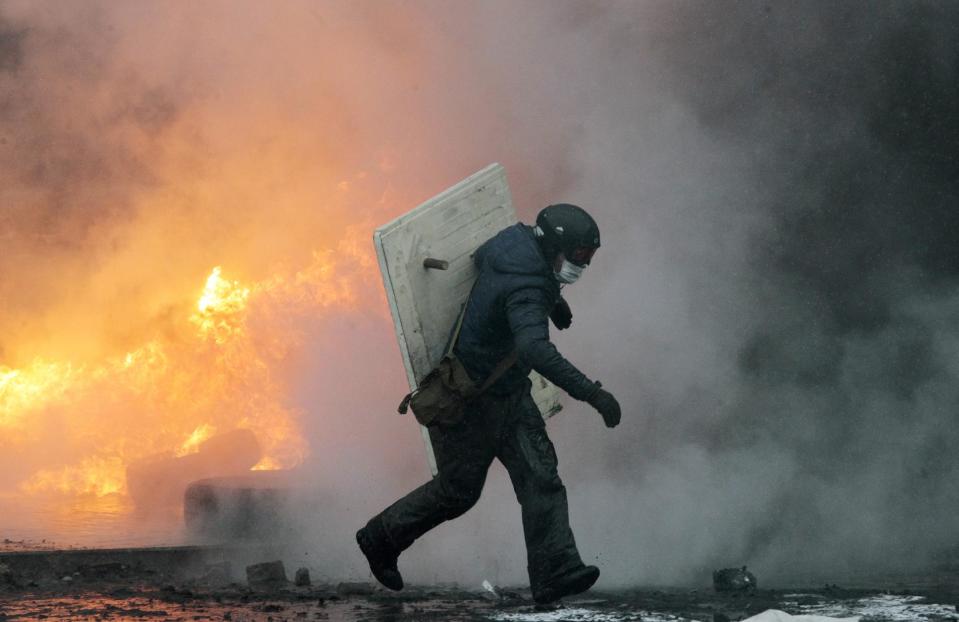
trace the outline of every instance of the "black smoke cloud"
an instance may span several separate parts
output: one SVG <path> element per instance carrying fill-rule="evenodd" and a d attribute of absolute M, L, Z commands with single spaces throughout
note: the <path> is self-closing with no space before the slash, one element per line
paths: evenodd
<path fill-rule="evenodd" d="M 783 487 L 777 513 L 755 527 L 746 552 L 760 557 L 777 547 L 800 549 L 829 543 L 834 533 L 846 534 L 829 555 L 892 568 L 955 544 L 953 483 L 959 463 L 949 448 L 957 440 L 952 422 L 956 406 L 950 311 L 959 265 L 956 158 L 959 121 L 954 105 L 959 74 L 956 11 L 942 6 L 922 5 L 907 7 L 886 5 L 866 15 L 856 7 L 785 9 L 754 7 L 732 15 L 740 24 L 755 90 L 724 101 L 695 88 L 691 99 L 710 130 L 744 138 L 754 145 L 769 144 L 761 129 L 774 130 L 776 171 L 760 164 L 762 179 L 776 190 L 766 209 L 772 220 L 766 234 L 757 237 L 752 261 L 761 315 L 738 354 L 739 371 L 751 394 L 712 430 L 719 448 L 730 432 L 765 437 L 799 462 L 797 485 Z M 816 496 L 822 488 L 844 491 L 847 505 L 821 507 Z M 810 42 L 792 47 L 788 30 L 799 31 Z M 743 66 L 725 64 L 711 69 L 741 74 Z M 781 120 L 770 128 L 762 122 L 771 115 Z M 767 396 L 786 397 L 777 405 L 768 405 Z M 869 535 L 852 536 L 859 528 Z"/>

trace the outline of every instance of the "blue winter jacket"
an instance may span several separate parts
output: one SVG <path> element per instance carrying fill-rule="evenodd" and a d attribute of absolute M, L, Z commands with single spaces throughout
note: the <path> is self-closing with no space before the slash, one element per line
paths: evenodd
<path fill-rule="evenodd" d="M 497 394 L 505 394 L 527 385 L 530 368 L 535 370 L 576 399 L 587 400 L 595 391 L 597 386 L 560 354 L 549 339 L 549 316 L 560 296 L 559 285 L 529 226 L 516 224 L 501 231 L 482 245 L 476 252 L 473 259 L 479 273 L 467 307 L 455 352 L 475 382 L 482 383 L 498 363 L 516 347 L 519 359 L 488 391 Z"/>

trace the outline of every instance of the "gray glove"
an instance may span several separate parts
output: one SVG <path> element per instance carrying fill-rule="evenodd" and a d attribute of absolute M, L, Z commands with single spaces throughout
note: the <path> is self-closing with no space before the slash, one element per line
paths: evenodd
<path fill-rule="evenodd" d="M 619 424 L 621 417 L 621 409 L 619 403 L 613 395 L 604 389 L 603 390 L 600 382 L 596 382 L 596 391 L 588 398 L 587 402 L 600 413 L 603 418 L 605 424 L 608 428 L 612 428 Z"/>

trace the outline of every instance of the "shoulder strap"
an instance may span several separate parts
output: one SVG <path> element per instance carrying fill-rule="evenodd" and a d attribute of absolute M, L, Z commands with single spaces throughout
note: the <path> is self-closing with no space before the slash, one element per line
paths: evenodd
<path fill-rule="evenodd" d="M 484 392 L 496 382 L 518 359 L 518 351 L 515 349 L 499 362 L 478 390 L 477 395 Z"/>
<path fill-rule="evenodd" d="M 467 298 L 462 305 L 462 307 L 449 338 L 447 347 L 445 350 L 445 355 L 450 355 L 453 351 L 457 342 L 468 305 L 474 290 L 471 288 Z M 475 281 L 473 287 L 475 289 Z"/>

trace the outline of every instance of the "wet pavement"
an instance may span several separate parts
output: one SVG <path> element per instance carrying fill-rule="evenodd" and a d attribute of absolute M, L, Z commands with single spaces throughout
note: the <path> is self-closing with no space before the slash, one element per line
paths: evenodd
<path fill-rule="evenodd" d="M 779 609 L 794 614 L 817 614 L 841 617 L 861 614 L 864 620 L 959 620 L 953 594 L 891 594 L 868 589 L 845 590 L 832 586 L 814 590 L 759 590 L 750 594 L 720 595 L 708 591 L 692 590 L 635 589 L 612 592 L 591 592 L 546 608 L 533 605 L 526 591 L 501 590 L 496 596 L 484 591 L 469 591 L 451 587 L 413 587 L 397 593 L 351 583 L 346 591 L 342 586 L 291 587 L 268 592 L 256 592 L 237 584 L 219 588 L 177 585 L 156 586 L 145 584 L 79 580 L 75 582 L 8 588 L 0 593 L 0 620 L 213 620 L 278 622 L 282 620 L 376 621 L 434 620 L 501 622 L 549 622 L 570 621 L 625 622 L 736 621 L 769 609 Z"/>
<path fill-rule="evenodd" d="M 76 497 L 16 495 L 0 494 L 0 516 L 4 517 L 0 536 L 0 553 L 12 550 L 29 550 L 57 548 L 108 548 L 158 546 L 187 543 L 190 539 L 183 524 L 182 511 L 178 506 L 153 506 L 139 510 L 127 497 L 116 495 Z"/>
<path fill-rule="evenodd" d="M 411 586 L 401 592 L 390 592 L 373 583 L 316 584 L 299 588 L 286 581 L 252 589 L 243 578 L 241 558 L 269 561 L 266 551 L 256 548 L 182 546 L 124 549 L 24 550 L 10 545 L 0 552 L 0 621 L 25 620 L 214 620 L 278 622 L 282 620 L 378 621 L 433 620 L 500 622 L 676 622 L 695 620 L 706 622 L 734 622 L 773 608 L 793 614 L 815 614 L 836 617 L 861 616 L 864 621 L 885 620 L 959 621 L 959 566 L 905 576 L 875 577 L 816 587 L 755 590 L 719 594 L 711 588 L 642 588 L 611 591 L 594 590 L 549 607 L 534 606 L 527 588 L 443 585 Z"/>

